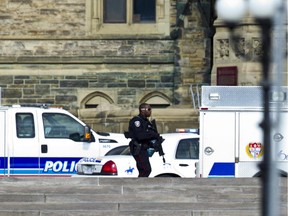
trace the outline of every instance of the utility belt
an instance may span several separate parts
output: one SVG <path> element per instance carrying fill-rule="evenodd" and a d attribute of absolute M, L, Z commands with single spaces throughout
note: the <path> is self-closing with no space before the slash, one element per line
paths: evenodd
<path fill-rule="evenodd" d="M 141 150 L 141 148 L 145 150 L 147 150 L 149 147 L 150 146 L 146 143 L 141 143 L 136 140 L 137 139 L 132 139 L 129 143 L 130 151 L 133 156 L 135 156 L 139 155 L 139 154 Z"/>
<path fill-rule="evenodd" d="M 132 139 L 129 143 L 130 151 L 133 156 L 135 156 L 139 155 L 141 148 L 141 143 L 139 143 L 136 139 Z"/>

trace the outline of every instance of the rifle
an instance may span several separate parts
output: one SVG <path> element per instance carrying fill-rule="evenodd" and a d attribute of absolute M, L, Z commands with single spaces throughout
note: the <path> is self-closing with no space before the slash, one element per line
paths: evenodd
<path fill-rule="evenodd" d="M 156 140 L 151 141 L 154 148 L 156 152 L 159 152 L 159 156 L 162 156 L 163 162 L 164 163 L 166 163 L 164 156 L 165 154 L 162 147 L 162 144 L 164 140 L 160 135 L 159 138 Z M 154 118 L 151 122 L 155 131 L 158 133 L 156 122 L 156 121 Z"/>

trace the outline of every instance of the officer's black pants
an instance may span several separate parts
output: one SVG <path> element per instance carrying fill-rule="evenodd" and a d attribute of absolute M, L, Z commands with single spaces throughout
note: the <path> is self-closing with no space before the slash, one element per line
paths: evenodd
<path fill-rule="evenodd" d="M 148 177 L 150 175 L 151 171 L 151 167 L 148 154 L 147 149 L 141 148 L 140 152 L 137 156 L 133 155 L 133 156 L 136 161 L 136 165 L 139 172 L 139 176 L 137 177 Z"/>

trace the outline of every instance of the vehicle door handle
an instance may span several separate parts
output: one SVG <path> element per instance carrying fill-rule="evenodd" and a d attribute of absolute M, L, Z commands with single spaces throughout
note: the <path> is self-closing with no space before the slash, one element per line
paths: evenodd
<path fill-rule="evenodd" d="M 186 167 L 190 165 L 187 164 L 179 164 L 179 166 Z"/>
<path fill-rule="evenodd" d="M 42 144 L 41 147 L 41 153 L 48 153 L 48 148 L 47 144 Z"/>

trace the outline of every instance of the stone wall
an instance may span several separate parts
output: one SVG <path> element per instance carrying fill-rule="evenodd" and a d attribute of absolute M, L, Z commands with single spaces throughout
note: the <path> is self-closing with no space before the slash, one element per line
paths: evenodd
<path fill-rule="evenodd" d="M 124 109 L 117 107 L 110 107 L 99 107 L 96 109 L 80 109 L 73 114 L 82 120 L 90 126 L 96 131 L 113 132 L 119 132 L 121 133 L 128 130 L 129 120 L 134 116 L 138 114 L 138 109 Z M 167 133 L 176 132 L 176 129 L 181 128 L 199 128 L 198 115 L 199 115 L 198 110 L 190 108 L 171 108 L 167 109 L 152 109 L 151 119 L 155 119 L 157 123 L 157 128 L 160 133 Z"/>
<path fill-rule="evenodd" d="M 237 67 L 237 73 L 236 78 L 237 80 L 236 85 L 249 86 L 261 85 L 262 71 L 261 58 L 263 54 L 263 40 L 261 37 L 261 30 L 259 26 L 251 16 L 247 15 L 231 32 L 220 18 L 213 22 L 216 30 L 213 43 L 214 44 L 213 51 L 213 68 L 211 74 L 211 85 L 220 85 L 217 81 L 217 69 L 228 67 L 228 72 L 230 67 Z M 280 27 L 280 32 L 274 25 L 271 32 L 271 46 L 270 54 L 271 62 L 275 61 L 275 49 L 277 53 L 281 52 L 281 62 L 280 66 L 282 70 L 280 74 L 281 85 L 288 85 L 287 54 L 287 38 L 288 31 L 287 26 L 287 22 L 284 22 L 284 25 Z M 276 80 L 278 75 L 276 69 L 275 64 L 272 63 L 269 72 L 270 80 Z M 283 43 L 279 48 L 274 48 L 280 45 L 278 44 L 280 37 L 283 37 Z M 233 81 L 227 75 L 227 81 Z"/>
<path fill-rule="evenodd" d="M 158 17 L 155 25 L 129 24 L 116 26 L 109 26 L 101 24 L 101 0 L 46 0 L 0 0 L 0 85 L 2 92 L 2 104 L 45 103 L 64 107 L 77 115 L 85 108 L 87 104 L 98 97 L 97 105 L 109 104 L 110 112 L 114 112 L 115 107 L 123 111 L 136 109 L 141 102 L 152 101 L 157 105 L 163 102 L 170 107 L 165 109 L 157 107 L 153 109 L 168 114 L 157 116 L 163 123 L 163 132 L 175 131 L 173 125 L 186 126 L 198 124 L 197 112 L 193 110 L 190 86 L 199 87 L 204 84 L 217 85 L 217 68 L 236 66 L 237 70 L 237 85 L 258 85 L 261 78 L 261 67 L 259 60 L 261 53 L 261 42 L 258 29 L 251 17 L 246 17 L 237 30 L 241 36 L 238 43 L 238 51 L 233 50 L 229 31 L 223 24 L 221 20 L 214 21 L 213 1 L 205 0 L 157 0 L 157 11 Z M 121 131 L 123 118 L 119 113 L 108 117 L 95 119 L 94 112 L 99 116 L 106 116 L 107 109 L 103 110 L 89 109 L 90 117 L 85 115 L 85 120 L 95 126 L 106 130 Z M 286 62 L 284 62 L 283 83 L 287 85 L 287 46 L 282 46 L 286 48 Z M 177 109 L 192 110 L 194 114 L 187 120 L 187 114 Z M 287 33 L 287 21 L 285 27 Z"/>
<path fill-rule="evenodd" d="M 101 3 L 100 0 L 62 0 L 58 1 L 50 0 L 9 0 L 0 2 L 1 9 L 0 22 L 0 86 L 2 90 L 2 105 L 30 103 L 46 103 L 63 107 L 78 115 L 79 111 L 85 108 L 85 103 L 95 96 L 101 96 L 110 103 L 111 107 L 117 107 L 123 110 L 133 110 L 142 102 L 154 97 L 165 100 L 168 105 L 181 109 L 193 110 L 189 88 L 191 84 L 202 84 L 210 72 L 211 64 L 211 38 L 204 33 L 209 27 L 203 21 L 203 15 L 198 1 L 157 0 L 157 9 L 160 15 L 156 28 L 150 28 L 151 32 L 145 32 L 140 35 L 134 35 L 128 32 L 120 32 L 114 35 L 115 29 L 110 33 L 100 34 L 104 27 L 95 22 L 99 13 L 94 12 Z M 171 112 L 167 110 L 169 114 L 161 118 L 169 125 L 185 126 L 198 123 L 198 115 L 194 113 L 186 124 L 187 115 L 175 110 Z M 115 115 L 111 118 L 98 119 L 95 124 L 93 114 L 84 119 L 96 127 L 117 131 L 122 130 L 121 122 L 123 117 Z M 189 13 L 185 13 L 183 22 L 178 25 L 179 17 L 183 12 L 183 6 L 189 3 Z M 178 37 L 172 38 L 169 34 L 176 26 L 181 32 Z M 209 8 L 209 1 L 201 1 L 206 9 Z M 175 130 L 168 126 L 163 126 L 165 132 Z M 87 112 L 93 113 L 94 109 Z M 107 128 L 107 124 L 112 126 Z"/>

